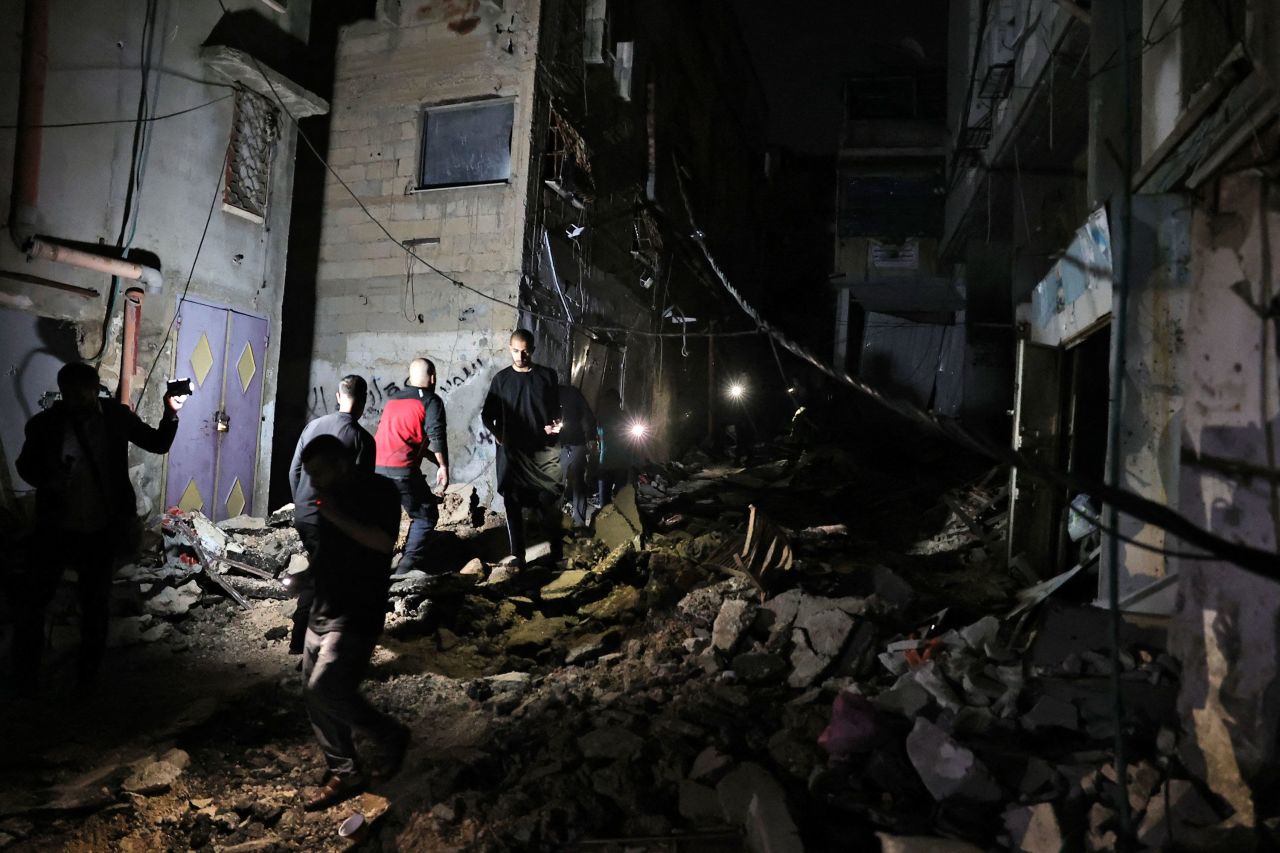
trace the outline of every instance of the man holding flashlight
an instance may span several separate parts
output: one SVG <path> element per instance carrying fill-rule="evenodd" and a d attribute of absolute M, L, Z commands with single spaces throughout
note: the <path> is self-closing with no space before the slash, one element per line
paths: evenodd
<path fill-rule="evenodd" d="M 525 544 L 523 511 L 527 506 L 540 514 L 541 526 L 550 541 L 553 561 L 560 558 L 562 548 L 559 505 L 561 490 L 560 454 L 556 442 L 562 427 L 558 377 L 553 369 L 533 363 L 534 340 L 531 332 L 518 328 L 511 335 L 508 346 L 513 365 L 498 372 L 493 378 L 482 411 L 482 421 L 497 443 L 497 490 L 504 498 L 511 552 L 518 566 L 524 566 Z"/>
<path fill-rule="evenodd" d="M 559 435 L 561 454 L 560 462 L 565 480 L 566 492 L 571 504 L 573 519 L 575 527 L 585 527 L 588 522 L 588 488 L 586 478 L 588 463 L 588 446 L 596 441 L 597 421 L 585 397 L 577 387 L 565 384 L 560 386 L 559 391 L 562 410 L 563 427 Z"/>
<path fill-rule="evenodd" d="M 78 682 L 81 689 L 93 688 L 106 646 L 109 618 L 109 597 L 116 560 L 136 548 L 136 500 L 128 469 L 128 447 L 130 443 L 156 454 L 168 453 L 177 432 L 179 412 L 187 396 L 165 393 L 164 414 L 157 429 L 147 425 L 125 404 L 99 396 L 100 378 L 96 368 L 86 363 L 65 364 L 56 377 L 62 398 L 49 409 L 35 415 L 27 424 L 25 441 L 15 465 L 20 476 L 36 488 L 36 540 L 49 543 L 50 563 L 24 575 L 15 599 L 20 600 L 12 649 L 15 675 L 20 690 L 35 690 L 44 643 L 44 612 L 56 592 L 64 567 L 75 567 L 81 618 Z"/>

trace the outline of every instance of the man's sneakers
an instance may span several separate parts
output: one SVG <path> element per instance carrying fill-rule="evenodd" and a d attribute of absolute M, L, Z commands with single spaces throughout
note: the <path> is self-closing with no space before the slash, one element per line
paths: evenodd
<path fill-rule="evenodd" d="M 339 776 L 335 775 L 330 777 L 325 784 L 318 789 L 317 793 L 307 799 L 304 804 L 304 810 L 308 812 L 320 811 L 340 803 L 362 792 L 367 784 L 365 777 L 358 773 Z"/>

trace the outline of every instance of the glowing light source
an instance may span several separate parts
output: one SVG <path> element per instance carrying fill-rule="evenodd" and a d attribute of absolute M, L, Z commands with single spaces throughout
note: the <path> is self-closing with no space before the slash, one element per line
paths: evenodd
<path fill-rule="evenodd" d="M 648 427 L 644 422 L 637 421 L 630 424 L 628 428 L 628 433 L 633 439 L 638 440 L 645 438 L 648 433 Z"/>
<path fill-rule="evenodd" d="M 745 385 L 741 382 L 734 382 L 727 388 L 727 393 L 730 398 L 734 400 L 741 400 L 746 394 L 747 390 Z"/>

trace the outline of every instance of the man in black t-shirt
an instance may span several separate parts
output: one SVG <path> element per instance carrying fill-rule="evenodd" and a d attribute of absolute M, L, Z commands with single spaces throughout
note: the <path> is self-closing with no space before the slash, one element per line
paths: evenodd
<path fill-rule="evenodd" d="M 497 443 L 497 490 L 504 498 L 511 551 L 517 565 L 523 565 L 525 552 L 523 511 L 526 507 L 537 510 L 541 517 L 542 527 L 550 542 L 554 561 L 560 558 L 561 542 L 559 500 L 561 492 L 560 459 L 556 441 L 562 426 L 558 377 L 553 369 L 533 363 L 534 342 L 532 333 L 518 328 L 510 337 L 511 366 L 500 371 L 493 378 L 482 411 L 482 421 Z"/>
<path fill-rule="evenodd" d="M 335 398 L 340 410 L 311 420 L 305 427 L 296 446 L 290 469 L 289 480 L 295 507 L 294 525 L 307 552 L 309 564 L 317 560 L 319 541 L 319 513 L 314 504 L 315 491 L 302 463 L 302 451 L 319 435 L 331 435 L 337 438 L 352 452 L 356 467 L 367 472 L 374 471 L 375 453 L 374 437 L 358 423 L 366 407 L 368 390 L 366 380 L 355 374 L 345 376 L 340 380 Z M 289 646 L 289 654 L 301 654 L 314 593 L 310 571 L 294 576 L 293 587 L 298 593 Z"/>
<path fill-rule="evenodd" d="M 315 591 L 303 652 L 304 701 L 314 730 L 326 758 L 330 777 L 317 794 L 306 801 L 307 810 L 319 810 L 343 801 L 363 789 L 366 779 L 359 769 L 352 735 L 358 729 L 374 743 L 381 765 L 376 775 L 389 776 L 398 770 L 408 742 L 408 728 L 371 706 L 359 691 L 384 621 L 387 604 L 390 560 L 399 529 L 400 505 L 398 489 L 386 478 L 358 469 L 348 448 L 334 435 L 320 435 L 303 448 L 301 459 L 317 496 L 314 505 L 319 515 L 319 550 L 313 571 Z"/>

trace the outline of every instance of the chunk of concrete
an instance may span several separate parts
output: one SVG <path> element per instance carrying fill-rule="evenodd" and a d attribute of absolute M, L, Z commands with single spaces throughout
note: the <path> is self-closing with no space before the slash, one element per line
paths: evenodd
<path fill-rule="evenodd" d="M 591 577 L 591 572 L 583 570 L 568 570 L 560 573 L 552 582 L 541 589 L 539 594 L 542 600 L 547 601 L 560 600 L 571 596 L 578 592 L 587 578 Z"/>
<path fill-rule="evenodd" d="M 764 603 L 763 608 L 773 614 L 773 623 L 770 627 L 772 632 L 779 633 L 790 628 L 797 615 L 802 594 L 799 589 L 792 589 L 775 596 Z"/>
<path fill-rule="evenodd" d="M 906 741 L 907 753 L 914 767 L 932 796 L 939 801 L 953 798 L 975 802 L 997 802 L 1001 797 L 1001 790 L 985 766 L 977 758 L 973 752 L 957 743 L 940 728 L 923 717 L 918 717 Z"/>
<path fill-rule="evenodd" d="M 1022 728 L 1032 731 L 1048 728 L 1060 728 L 1074 731 L 1078 729 L 1079 715 L 1076 706 L 1067 700 L 1045 694 L 1038 699 L 1030 711 L 1021 717 Z"/>
<path fill-rule="evenodd" d="M 197 582 L 193 580 L 179 587 L 164 587 L 155 595 L 144 602 L 144 607 L 147 612 L 160 616 L 178 616 L 185 615 L 189 610 L 191 606 L 200 600 L 202 592 Z"/>
<path fill-rule="evenodd" d="M 691 780 L 680 781 L 678 792 L 678 807 L 680 815 L 694 825 L 714 825 L 722 823 L 723 817 L 719 800 L 714 789 Z"/>
<path fill-rule="evenodd" d="M 798 830 L 788 810 L 781 789 L 756 792 L 749 804 L 745 825 L 747 850 L 751 853 L 804 853 Z"/>
<path fill-rule="evenodd" d="M 731 758 L 723 753 L 713 746 L 708 746 L 696 757 L 689 773 L 689 778 L 696 781 L 702 781 L 712 779 L 718 776 L 721 771 L 731 763 Z"/>
<path fill-rule="evenodd" d="M 1012 840 L 1012 849 L 1026 853 L 1058 853 L 1063 849 L 1064 841 L 1060 825 L 1053 804 L 1048 801 L 1036 804 L 1012 808 L 1004 813 L 1004 825 Z"/>
<path fill-rule="evenodd" d="M 643 532 L 643 527 L 638 509 L 636 505 L 635 488 L 629 485 L 619 490 L 612 502 L 597 513 L 594 520 L 595 537 L 612 550 L 631 541 Z"/>
<path fill-rule="evenodd" d="M 789 687 L 806 688 L 814 684 L 832 663 L 832 658 L 818 653 L 811 648 L 806 634 L 798 628 L 792 631 L 793 648 L 789 659 L 793 670 L 788 678 Z"/>
<path fill-rule="evenodd" d="M 242 514 L 216 523 L 217 527 L 224 531 L 235 533 L 250 533 L 262 531 L 267 528 L 267 520 L 262 518 Z"/>
<path fill-rule="evenodd" d="M 750 625 L 754 615 L 754 608 L 750 602 L 739 599 L 727 599 L 722 604 L 712 626 L 712 646 L 721 652 L 729 653 L 737 644 Z"/>
<path fill-rule="evenodd" d="M 854 621 L 844 610 L 834 607 L 816 612 L 804 613 L 803 605 L 797 616 L 793 626 L 806 632 L 811 648 L 817 653 L 829 658 L 835 658 L 840 654 L 854 626 Z"/>
<path fill-rule="evenodd" d="M 173 749 L 158 759 L 145 762 L 135 767 L 133 773 L 124 781 L 122 788 L 127 792 L 149 796 L 167 791 L 178 778 L 189 764 L 189 755 L 181 750 Z"/>

